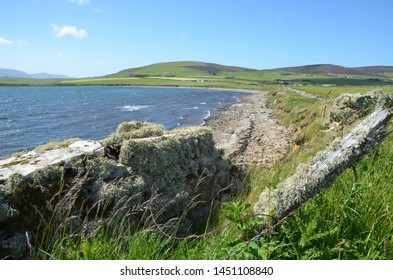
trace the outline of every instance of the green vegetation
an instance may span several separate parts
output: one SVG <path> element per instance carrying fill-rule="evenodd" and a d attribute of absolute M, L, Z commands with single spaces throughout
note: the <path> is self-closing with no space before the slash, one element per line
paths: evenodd
<path fill-rule="evenodd" d="M 58 79 L 44 79 L 14 78 L 6 78 L 0 77 L 0 86 L 54 86 L 59 84 L 62 80 Z"/>
<path fill-rule="evenodd" d="M 393 144 L 393 136 L 389 135 L 384 142 L 355 166 L 356 174 L 351 170 L 346 170 L 336 181 L 333 186 L 274 228 L 273 234 L 259 235 L 255 229 L 261 226 L 262 219 L 252 214 L 252 207 L 262 190 L 274 187 L 294 172 L 296 167 L 323 149 L 336 137 L 340 137 L 349 131 L 356 123 L 327 130 L 330 108 L 335 101 L 328 99 L 309 99 L 298 94 L 281 88 L 276 88 L 270 92 L 269 105 L 275 108 L 277 117 L 294 127 L 295 138 L 293 148 L 285 159 L 272 170 L 261 169 L 256 167 L 251 170 L 248 177 L 248 187 L 236 197 L 225 203 L 217 215 L 209 218 L 210 222 L 199 236 L 188 238 L 178 238 L 175 234 L 164 233 L 166 229 L 158 228 L 153 221 L 142 228 L 135 235 L 135 229 L 123 222 L 114 230 L 108 230 L 104 227 L 96 234 L 84 234 L 72 232 L 60 232 L 49 246 L 42 246 L 40 255 L 35 257 L 54 259 L 393 259 L 393 197 L 392 180 L 393 152 L 391 148 Z M 358 88 L 341 88 L 342 92 L 358 91 Z M 388 130 L 392 131 L 393 125 L 389 124 Z M 333 95 L 339 95 L 338 90 Z"/>
<path fill-rule="evenodd" d="M 393 86 L 381 85 L 376 86 L 339 86 L 333 87 L 313 86 L 291 87 L 291 88 L 306 92 L 315 95 L 319 96 L 322 98 L 328 98 L 337 97 L 342 94 L 345 93 L 354 93 L 369 92 L 377 88 L 380 89 L 385 92 L 393 92 Z"/>

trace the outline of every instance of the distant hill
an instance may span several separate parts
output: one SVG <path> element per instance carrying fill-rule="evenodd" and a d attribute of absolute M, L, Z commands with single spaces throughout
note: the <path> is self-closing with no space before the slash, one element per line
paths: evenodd
<path fill-rule="evenodd" d="M 12 69 L 8 69 L 0 68 L 0 77 L 20 78 L 30 78 L 30 75 L 22 71 Z"/>
<path fill-rule="evenodd" d="M 29 75 L 33 78 L 38 79 L 69 79 L 70 77 L 63 75 L 59 75 L 47 73 L 35 73 L 37 74 L 33 74 Z"/>
<path fill-rule="evenodd" d="M 182 61 L 178 62 L 173 62 L 159 63 L 136 68 L 132 68 L 126 69 L 114 74 L 109 75 L 106 77 L 121 77 L 144 76 L 173 76 L 177 75 L 182 76 L 190 76 L 213 75 L 222 72 L 254 71 L 258 71 L 255 69 L 245 68 L 243 67 L 229 66 L 211 63 L 200 62 L 190 61 Z"/>
<path fill-rule="evenodd" d="M 309 65 L 293 67 L 275 68 L 276 69 L 263 70 L 266 71 L 289 72 L 295 73 L 312 74 L 327 74 L 331 73 L 334 74 L 357 75 L 364 75 L 366 74 L 362 71 L 352 68 L 345 67 L 337 65 L 329 64 L 316 64 L 314 65 Z"/>
<path fill-rule="evenodd" d="M 393 66 L 380 66 L 352 67 L 347 67 L 331 64 L 320 64 L 278 68 L 259 70 L 249 68 L 234 66 L 229 66 L 212 63 L 189 61 L 181 61 L 177 62 L 172 62 L 160 63 L 134 68 L 125 69 L 114 74 L 107 75 L 106 77 L 115 78 L 133 77 L 164 76 L 173 76 L 186 77 L 214 75 L 220 73 L 228 73 L 229 76 L 231 72 L 282 72 L 306 74 L 326 74 L 349 75 L 380 75 L 388 73 L 393 73 Z"/>
<path fill-rule="evenodd" d="M 10 69 L 0 68 L 0 77 L 11 78 L 24 78 L 43 79 L 66 79 L 70 78 L 70 77 L 63 75 L 58 75 L 46 73 L 28 74 L 25 72 L 13 69 Z"/>
<path fill-rule="evenodd" d="M 289 72 L 293 73 L 314 74 L 332 74 L 353 75 L 382 75 L 388 73 L 393 73 L 393 66 L 376 66 L 354 67 L 345 67 L 337 65 L 329 64 L 316 64 L 314 65 L 309 65 L 292 67 L 274 68 L 276 69 L 261 70 L 264 71 Z"/>
<path fill-rule="evenodd" d="M 367 66 L 363 67 L 358 67 L 352 68 L 369 74 L 375 75 L 379 75 L 387 73 L 393 73 L 393 66 Z"/>

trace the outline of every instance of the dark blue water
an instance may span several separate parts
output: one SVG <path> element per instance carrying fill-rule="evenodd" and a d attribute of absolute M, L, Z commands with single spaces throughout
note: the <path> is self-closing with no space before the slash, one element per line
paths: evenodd
<path fill-rule="evenodd" d="M 51 141 L 77 137 L 84 139 L 101 140 L 115 131 L 117 126 L 122 122 L 134 120 L 152 122 L 162 124 L 168 129 L 202 124 L 206 118 L 217 114 L 218 109 L 229 103 L 235 102 L 243 92 L 202 89 L 132 87 L 0 87 L 0 156 L 2 156 L 25 149 L 29 149 Z"/>

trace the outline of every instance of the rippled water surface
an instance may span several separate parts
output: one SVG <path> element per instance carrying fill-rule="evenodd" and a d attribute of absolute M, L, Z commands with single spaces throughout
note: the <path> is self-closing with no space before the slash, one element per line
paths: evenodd
<path fill-rule="evenodd" d="M 55 140 L 59 140 L 76 137 L 97 140 L 102 139 L 114 132 L 119 123 L 132 120 L 145 121 L 163 124 L 168 129 L 202 124 L 206 118 L 216 115 L 218 109 L 229 103 L 235 102 L 243 92 L 202 89 L 174 88 L 124 87 L 0 87 L 0 156 L 27 149 Z"/>

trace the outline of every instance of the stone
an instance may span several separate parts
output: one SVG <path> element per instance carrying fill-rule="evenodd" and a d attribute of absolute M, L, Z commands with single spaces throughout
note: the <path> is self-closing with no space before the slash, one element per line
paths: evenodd
<path fill-rule="evenodd" d="M 102 155 L 104 152 L 102 145 L 98 142 L 90 140 L 86 140 L 82 141 L 78 141 L 71 144 L 67 147 L 50 150 L 42 153 L 31 151 L 27 153 L 0 160 L 0 183 L 6 180 L 14 174 L 19 174 L 24 177 L 29 177 L 36 171 L 44 168 L 50 165 L 56 165 L 61 164 L 69 167 L 72 161 L 76 160 L 89 153 L 96 155 Z"/>

